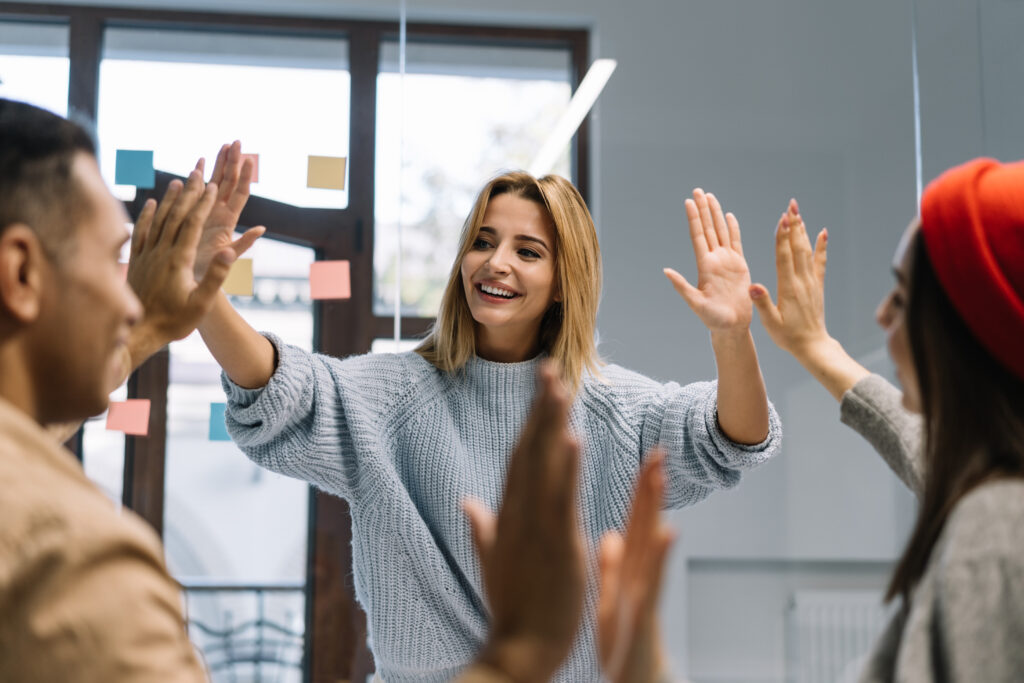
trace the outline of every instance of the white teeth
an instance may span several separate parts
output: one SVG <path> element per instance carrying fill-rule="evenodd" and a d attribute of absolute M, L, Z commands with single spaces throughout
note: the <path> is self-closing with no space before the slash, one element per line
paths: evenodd
<path fill-rule="evenodd" d="M 487 285 L 481 285 L 480 287 L 482 291 L 491 295 L 509 298 L 516 296 L 514 292 Z"/>

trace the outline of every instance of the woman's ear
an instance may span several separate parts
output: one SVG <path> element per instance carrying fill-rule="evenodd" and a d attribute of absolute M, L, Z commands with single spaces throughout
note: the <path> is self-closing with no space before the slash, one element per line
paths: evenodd
<path fill-rule="evenodd" d="M 44 275 L 43 268 L 47 258 L 36 233 L 26 225 L 18 223 L 7 226 L 0 234 L 0 309 L 7 318 L 24 325 L 31 324 L 38 317 L 42 307 Z"/>

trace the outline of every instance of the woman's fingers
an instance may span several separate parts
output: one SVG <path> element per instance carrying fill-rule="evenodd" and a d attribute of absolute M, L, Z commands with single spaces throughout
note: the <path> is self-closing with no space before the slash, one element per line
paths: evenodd
<path fill-rule="evenodd" d="M 663 272 L 670 281 L 675 289 L 680 295 L 694 311 L 698 310 L 703 296 L 699 290 L 691 285 L 682 275 L 673 269 L 669 268 L 664 268 Z"/>
<path fill-rule="evenodd" d="M 229 144 L 223 144 L 219 151 L 215 162 L 214 169 L 211 176 L 210 181 L 216 183 L 220 186 L 222 185 L 225 164 L 227 159 Z"/>
<path fill-rule="evenodd" d="M 219 184 L 220 188 L 219 201 L 227 203 L 235 191 L 240 175 L 242 163 L 241 148 L 241 142 L 236 140 L 229 146 L 226 157 L 226 162 L 223 168 L 223 177 Z"/>
<path fill-rule="evenodd" d="M 743 253 L 740 229 L 738 221 L 734 214 L 730 212 L 725 217 L 728 225 L 731 247 L 742 256 Z"/>
<path fill-rule="evenodd" d="M 711 247 L 709 247 L 696 202 L 692 199 L 686 199 L 684 203 L 689 229 L 690 236 L 696 258 L 699 262 L 708 252 Z"/>
<path fill-rule="evenodd" d="M 767 289 L 762 284 L 753 284 L 750 288 L 750 293 L 753 304 L 764 327 L 771 333 L 782 326 L 783 322 L 781 313 L 777 307 L 772 301 L 771 296 Z"/>
<path fill-rule="evenodd" d="M 236 258 L 245 253 L 266 231 L 265 226 L 256 226 L 249 229 L 240 237 L 231 243 L 231 247 L 234 251 Z"/>
<path fill-rule="evenodd" d="M 707 197 L 703 190 L 696 187 L 693 191 L 693 197 L 697 207 L 702 227 L 709 250 L 713 250 L 718 247 L 720 243 L 714 225 L 714 221 L 711 212 Z"/>
<path fill-rule="evenodd" d="M 819 232 L 816 240 L 814 252 L 814 271 L 817 278 L 822 289 L 824 289 L 824 285 L 827 261 L 827 252 L 828 232 L 826 227 Z"/>
<path fill-rule="evenodd" d="M 775 250 L 778 287 L 778 295 L 781 297 L 785 291 L 791 290 L 793 279 L 795 278 L 794 259 L 790 237 L 791 230 L 787 214 L 783 214 L 777 227 Z"/>
<path fill-rule="evenodd" d="M 713 193 L 707 193 L 706 196 L 712 218 L 717 240 L 720 245 L 726 247 L 731 248 L 731 241 L 730 230 L 720 203 L 717 198 Z"/>

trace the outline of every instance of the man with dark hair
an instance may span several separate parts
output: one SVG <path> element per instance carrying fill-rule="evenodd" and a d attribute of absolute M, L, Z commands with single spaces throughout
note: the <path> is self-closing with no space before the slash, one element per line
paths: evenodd
<path fill-rule="evenodd" d="M 109 395 L 141 361 L 171 340 L 187 335 L 210 307 L 237 253 L 238 243 L 217 253 L 198 283 L 192 273 L 203 226 L 223 202 L 215 184 L 204 185 L 200 165 L 184 184 L 175 180 L 159 206 L 150 199 L 137 220 L 132 241 L 128 287 L 117 260 L 129 236 L 125 208 L 110 193 L 99 173 L 91 137 L 78 125 L 25 103 L 0 100 L 0 663 L 1 681 L 198 681 L 207 679 L 186 634 L 179 587 L 168 574 L 158 536 L 130 511 L 122 513 L 85 477 L 82 467 L 47 429 L 62 422 L 79 421 L 106 410 Z"/>

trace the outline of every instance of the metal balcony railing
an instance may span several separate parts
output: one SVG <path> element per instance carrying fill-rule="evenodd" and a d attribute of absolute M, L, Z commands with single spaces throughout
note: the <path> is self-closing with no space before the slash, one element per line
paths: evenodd
<path fill-rule="evenodd" d="M 300 683 L 302 675 L 304 648 L 304 619 L 305 585 L 301 582 L 269 582 L 251 583 L 190 577 L 179 580 L 185 593 L 190 637 L 204 660 L 213 683 Z"/>

